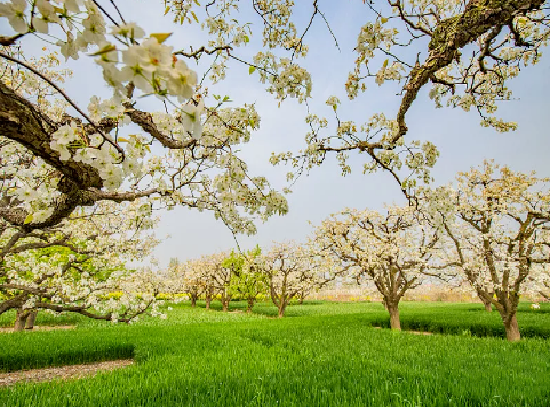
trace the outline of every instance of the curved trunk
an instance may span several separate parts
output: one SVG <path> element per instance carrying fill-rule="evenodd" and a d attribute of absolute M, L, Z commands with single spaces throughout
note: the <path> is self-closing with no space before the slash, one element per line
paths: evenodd
<path fill-rule="evenodd" d="M 492 312 L 493 308 L 492 310 L 492 303 L 490 302 L 484 302 L 485 311 L 488 312 Z"/>

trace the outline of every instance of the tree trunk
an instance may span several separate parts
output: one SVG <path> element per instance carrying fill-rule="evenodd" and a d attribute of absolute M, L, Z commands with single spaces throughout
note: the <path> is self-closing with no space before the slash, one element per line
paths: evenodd
<path fill-rule="evenodd" d="M 492 303 L 490 302 L 484 302 L 485 310 L 487 312 L 492 312 Z"/>
<path fill-rule="evenodd" d="M 191 296 L 191 306 L 192 308 L 196 308 L 197 300 L 197 298 L 193 296 Z"/>
<path fill-rule="evenodd" d="M 27 318 L 29 314 L 25 311 L 22 309 L 17 309 L 16 314 L 16 318 L 14 326 L 14 331 L 19 332 L 23 331 L 25 327 Z"/>
<path fill-rule="evenodd" d="M 252 311 L 254 304 L 254 300 L 253 298 L 249 298 L 247 301 L 247 305 L 248 304 L 246 312 L 250 314 Z"/>
<path fill-rule="evenodd" d="M 206 298 L 206 309 L 209 310 L 210 308 L 211 299 L 208 295 Z"/>
<path fill-rule="evenodd" d="M 229 299 L 223 299 L 221 300 L 222 306 L 222 311 L 224 312 L 228 312 L 229 306 Z"/>
<path fill-rule="evenodd" d="M 401 330 L 399 312 L 398 304 L 387 304 L 387 308 L 389 312 L 390 316 L 390 325 L 391 329 L 396 330 Z"/>
<path fill-rule="evenodd" d="M 280 304 L 282 305 L 278 307 L 278 318 L 283 318 L 285 313 L 286 308 L 286 304 Z"/>
<path fill-rule="evenodd" d="M 37 314 L 38 314 L 38 310 L 34 310 L 30 312 L 27 317 L 25 327 L 26 330 L 32 330 L 34 327 L 35 322 Z"/>
<path fill-rule="evenodd" d="M 501 314 L 502 319 L 504 323 L 505 330 L 508 341 L 516 342 L 520 340 L 520 334 L 516 312 L 510 315 Z"/>

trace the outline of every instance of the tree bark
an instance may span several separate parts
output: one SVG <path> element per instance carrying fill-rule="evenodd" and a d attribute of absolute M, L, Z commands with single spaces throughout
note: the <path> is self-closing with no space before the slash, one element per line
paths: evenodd
<path fill-rule="evenodd" d="M 28 315 L 26 319 L 25 330 L 32 330 L 34 327 L 35 322 L 38 312 L 37 310 L 32 310 Z"/>
<path fill-rule="evenodd" d="M 254 300 L 253 298 L 249 298 L 247 301 L 247 308 L 246 312 L 250 314 L 251 313 L 254 306 Z"/>
<path fill-rule="evenodd" d="M 387 310 L 388 309 L 390 316 L 390 325 L 391 329 L 396 330 L 401 330 L 399 312 L 398 304 L 387 304 L 388 306 Z"/>
<path fill-rule="evenodd" d="M 206 309 L 209 310 L 210 308 L 211 299 L 208 295 L 206 298 Z"/>
<path fill-rule="evenodd" d="M 193 296 L 191 296 L 191 306 L 192 308 L 196 308 L 197 302 L 197 298 Z"/>
<path fill-rule="evenodd" d="M 283 318 L 285 313 L 286 308 L 286 304 L 281 304 L 278 308 L 278 318 Z"/>
<path fill-rule="evenodd" d="M 517 319 L 517 314 L 514 312 L 512 315 L 501 314 L 502 319 L 504 323 L 505 330 L 508 341 L 515 342 L 520 340 L 520 333 L 518 324 Z"/>
<path fill-rule="evenodd" d="M 16 318 L 14 326 L 14 331 L 19 332 L 23 331 L 25 327 L 27 318 L 29 314 L 25 311 L 24 310 L 19 308 L 16 312 Z"/>
<path fill-rule="evenodd" d="M 492 310 L 492 303 L 490 302 L 485 302 L 484 300 L 485 311 L 488 312 L 492 312 L 493 308 Z"/>
<path fill-rule="evenodd" d="M 222 311 L 224 312 L 228 312 L 229 306 L 229 299 L 223 299 L 221 300 L 222 306 Z"/>

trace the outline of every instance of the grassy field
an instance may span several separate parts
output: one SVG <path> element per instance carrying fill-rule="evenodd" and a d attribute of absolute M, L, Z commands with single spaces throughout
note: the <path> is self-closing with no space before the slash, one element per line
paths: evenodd
<path fill-rule="evenodd" d="M 20 385 L 0 389 L 0 406 L 225 406 L 550 406 L 550 342 L 550 306 L 544 303 L 541 310 L 531 311 L 526 303 L 517 317 L 525 339 L 518 343 L 503 341 L 499 313 L 488 314 L 478 304 L 404 303 L 401 308 L 402 324 L 405 328 L 447 333 L 430 336 L 420 336 L 371 327 L 388 325 L 388 315 L 380 304 L 310 302 L 288 308 L 288 317 L 282 320 L 267 318 L 276 314 L 275 307 L 259 304 L 254 315 L 190 309 L 187 305 L 172 305 L 167 320 L 145 319 L 131 326 L 117 326 L 72 316 L 63 318 L 63 324 L 78 323 L 78 329 L 0 335 L 0 371 L 133 356 L 137 363 L 129 368 L 78 381 Z M 39 322 L 51 324 L 54 317 L 43 315 Z M 1 317 L 0 324 L 7 325 L 10 315 Z M 233 308 L 243 308 L 244 304 L 232 304 Z"/>

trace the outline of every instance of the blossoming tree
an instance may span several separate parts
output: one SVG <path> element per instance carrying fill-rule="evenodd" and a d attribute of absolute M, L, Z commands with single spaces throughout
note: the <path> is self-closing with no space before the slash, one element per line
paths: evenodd
<path fill-rule="evenodd" d="M 151 217 L 149 204 L 136 201 L 124 205 L 102 202 L 92 209 L 79 209 L 58 225 L 30 232 L 3 222 L 0 238 L 1 251 L 0 282 L 0 314 L 12 309 L 17 309 L 16 329 L 32 328 L 37 310 L 45 310 L 59 313 L 66 312 L 79 313 L 95 319 L 128 322 L 152 306 L 152 312 L 157 314 L 155 297 L 158 292 L 154 276 L 140 271 L 128 271 L 126 262 L 148 255 L 158 242 L 150 230 L 157 222 Z"/>
<path fill-rule="evenodd" d="M 438 211 L 446 231 L 453 241 L 455 258 L 453 260 L 484 303 L 492 304 L 501 316 L 508 340 L 515 341 L 521 339 L 517 318 L 517 310 L 521 293 L 533 285 L 541 289 L 546 277 L 544 271 L 550 261 L 550 243 L 548 229 L 550 222 L 550 195 L 548 191 L 549 179 L 535 177 L 534 173 L 528 174 L 513 171 L 509 168 L 486 161 L 483 166 L 458 175 L 456 187 L 441 188 L 437 193 L 439 199 L 433 199 L 432 204 L 439 204 Z"/>
<path fill-rule="evenodd" d="M 273 304 L 278 308 L 278 317 L 282 318 L 291 300 L 300 296 L 303 291 L 323 284 L 324 272 L 316 267 L 314 260 L 315 256 L 306 245 L 300 245 L 294 242 L 288 243 L 280 243 L 274 244 L 270 250 L 261 254 L 258 264 L 267 277 L 269 291 Z"/>
<path fill-rule="evenodd" d="M 313 244 L 320 256 L 341 264 L 333 273 L 353 278 L 359 282 L 363 277 L 373 281 L 390 315 L 390 324 L 392 329 L 400 329 L 399 302 L 408 290 L 415 288 L 422 283 L 425 276 L 438 274 L 433 269 L 443 269 L 442 258 L 440 251 L 440 232 L 413 206 L 400 207 L 390 206 L 386 214 L 370 210 L 359 211 L 352 208 L 331 216 L 315 228 L 312 239 Z"/>
<path fill-rule="evenodd" d="M 196 308 L 197 302 L 205 292 L 207 287 L 207 284 L 203 277 L 204 275 L 204 268 L 202 264 L 202 259 L 193 259 L 182 262 L 177 262 L 169 266 L 166 278 L 166 291 L 173 295 L 186 294 L 191 302 L 191 307 Z"/>

